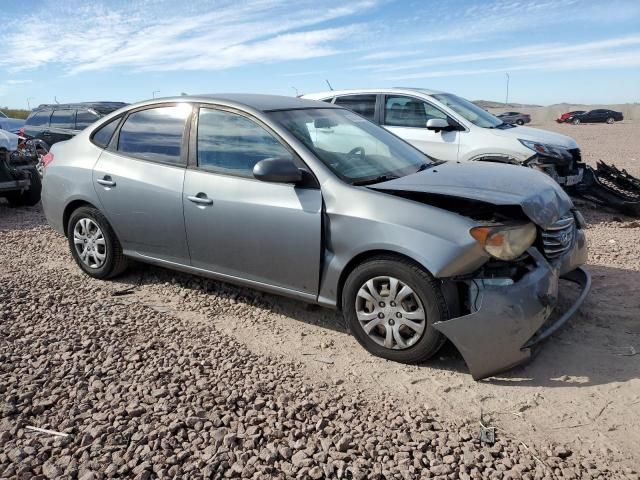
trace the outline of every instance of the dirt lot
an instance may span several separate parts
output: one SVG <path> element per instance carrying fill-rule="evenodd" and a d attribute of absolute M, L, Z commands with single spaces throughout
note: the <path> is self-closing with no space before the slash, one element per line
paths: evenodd
<path fill-rule="evenodd" d="M 279 471 L 293 477 L 336 477 L 350 467 L 356 477 L 414 478 L 440 475 L 444 478 L 637 478 L 640 467 L 640 242 L 640 221 L 582 206 L 587 219 L 593 291 L 578 315 L 546 344 L 533 362 L 493 379 L 474 383 L 457 351 L 449 344 L 428 365 L 404 366 L 369 356 L 342 328 L 335 313 L 296 302 L 138 264 L 119 280 L 107 283 L 89 280 L 74 266 L 65 241 L 47 228 L 39 208 L 11 210 L 0 204 L 0 408 L 0 478 L 38 474 L 53 478 L 71 473 L 83 478 L 136 476 L 199 477 L 198 473 L 268 478 Z M 588 162 L 603 158 L 640 176 L 640 124 L 628 122 L 614 125 L 543 125 L 577 138 Z M 492 449 L 473 442 L 481 415 L 496 427 L 500 443 Z M 70 433 L 71 437 L 52 437 L 25 431 L 26 424 Z M 113 292 L 133 286 L 130 295 L 112 296 Z"/>

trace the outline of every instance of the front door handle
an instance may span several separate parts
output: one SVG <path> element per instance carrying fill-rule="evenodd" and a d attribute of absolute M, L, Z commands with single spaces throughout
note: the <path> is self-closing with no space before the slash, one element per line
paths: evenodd
<path fill-rule="evenodd" d="M 205 193 L 198 193 L 197 195 L 193 196 L 187 196 L 187 199 L 194 203 L 201 205 L 211 205 L 213 204 L 213 200 L 208 198 Z"/>
<path fill-rule="evenodd" d="M 116 182 L 112 180 L 112 179 L 109 175 L 105 175 L 102 179 L 97 179 L 97 183 L 107 187 L 114 187 L 116 186 Z"/>

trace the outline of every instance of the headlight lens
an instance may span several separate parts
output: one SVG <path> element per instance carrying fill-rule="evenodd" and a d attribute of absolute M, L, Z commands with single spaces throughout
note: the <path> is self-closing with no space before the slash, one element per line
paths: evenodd
<path fill-rule="evenodd" d="M 470 230 L 470 234 L 479 242 L 487 253 L 496 258 L 502 260 L 512 260 L 519 257 L 532 245 L 536 238 L 536 227 L 531 223 L 511 226 L 489 226 L 475 227 Z"/>
<path fill-rule="evenodd" d="M 518 140 L 526 147 L 542 155 L 555 158 L 562 159 L 571 159 L 572 157 L 571 153 L 564 147 L 540 143 L 538 142 L 520 139 Z"/>

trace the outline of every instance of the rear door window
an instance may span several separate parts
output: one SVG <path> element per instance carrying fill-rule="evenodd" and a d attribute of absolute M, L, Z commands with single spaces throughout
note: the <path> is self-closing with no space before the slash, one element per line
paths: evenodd
<path fill-rule="evenodd" d="M 443 119 L 447 120 L 447 114 L 428 103 L 412 97 L 402 96 L 386 96 L 384 115 L 384 124 L 390 126 L 394 126 L 420 128 L 426 128 L 427 121 L 431 119 Z"/>
<path fill-rule="evenodd" d="M 269 132 L 256 122 L 238 114 L 226 111 L 205 108 L 201 108 L 198 119 L 197 156 L 198 166 L 204 169 L 220 173 L 253 178 L 253 167 L 258 161 L 268 158 L 292 158 L 291 153 Z"/>
<path fill-rule="evenodd" d="M 353 111 L 373 121 L 375 116 L 376 94 L 368 94 L 366 95 L 352 95 L 337 97 L 334 103 L 335 104 Z"/>
<path fill-rule="evenodd" d="M 49 120 L 52 112 L 51 110 L 43 110 L 38 112 L 37 112 L 32 115 L 27 119 L 26 124 L 34 126 L 44 126 L 49 124 Z"/>
<path fill-rule="evenodd" d="M 96 121 L 100 118 L 97 114 L 92 112 L 88 110 L 78 110 L 76 116 L 76 129 L 81 130 L 87 127 Z"/>
<path fill-rule="evenodd" d="M 50 120 L 50 124 L 51 128 L 55 128 L 70 129 L 74 128 L 75 124 L 75 110 L 65 109 L 59 110 L 54 110 Z"/>
<path fill-rule="evenodd" d="M 191 107 L 186 108 L 182 105 L 151 108 L 131 113 L 127 118 L 120 130 L 117 148 L 118 152 L 141 159 L 179 165 L 183 163 L 181 159 L 181 149 L 186 120 L 190 115 Z"/>
<path fill-rule="evenodd" d="M 117 117 L 101 127 L 93 133 L 92 139 L 93 143 L 101 147 L 102 148 L 106 148 L 110 141 L 116 129 L 121 117 Z"/>

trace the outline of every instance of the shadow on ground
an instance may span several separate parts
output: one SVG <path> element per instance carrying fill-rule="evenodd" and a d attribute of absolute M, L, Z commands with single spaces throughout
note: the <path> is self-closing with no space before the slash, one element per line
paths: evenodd
<path fill-rule="evenodd" d="M 591 293 L 576 316 L 539 348 L 532 360 L 526 364 L 484 381 L 495 385 L 522 386 L 578 387 L 626 381 L 640 376 L 640 299 L 635 293 L 640 285 L 640 272 L 601 266 L 589 266 L 594 280 Z M 156 267 L 137 264 L 113 286 L 114 291 L 136 286 L 173 282 L 184 288 L 234 300 L 247 306 L 259 306 L 277 314 L 318 327 L 348 334 L 338 313 L 325 308 L 278 296 L 186 274 L 177 273 Z M 425 370 L 432 369 L 444 370 L 467 374 L 468 370 L 461 356 L 451 343 L 447 342 L 435 357 L 424 365 Z M 562 282 L 564 288 L 561 293 L 560 308 L 568 306 L 578 293 L 576 288 L 568 282 Z"/>

